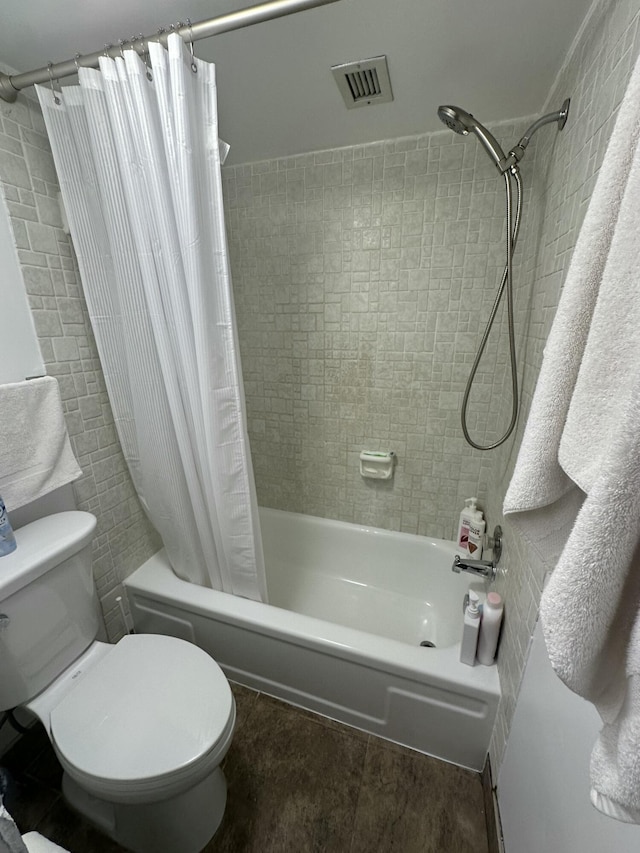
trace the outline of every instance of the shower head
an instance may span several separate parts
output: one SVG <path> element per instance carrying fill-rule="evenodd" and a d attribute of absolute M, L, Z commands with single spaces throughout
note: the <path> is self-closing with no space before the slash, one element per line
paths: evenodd
<path fill-rule="evenodd" d="M 509 150 L 507 157 L 500 145 L 489 131 L 469 113 L 457 106 L 449 105 L 441 105 L 438 109 L 438 115 L 441 121 L 456 133 L 465 136 L 471 131 L 476 135 L 501 174 L 516 171 L 533 134 L 541 127 L 547 124 L 556 122 L 559 130 L 563 129 L 567 120 L 570 104 L 570 99 L 566 98 L 559 111 L 547 114 L 534 122 L 515 146 Z"/>
<path fill-rule="evenodd" d="M 461 135 L 467 135 L 476 123 L 472 115 L 456 106 L 448 105 L 441 105 L 438 109 L 438 116 L 442 122 L 448 126 L 453 131 Z"/>
<path fill-rule="evenodd" d="M 455 132 L 461 135 L 467 135 L 470 131 L 475 134 L 502 175 L 511 165 L 506 163 L 506 157 L 500 145 L 490 132 L 470 114 L 461 108 L 453 105 L 441 105 L 438 109 L 438 115 L 441 121 Z"/>

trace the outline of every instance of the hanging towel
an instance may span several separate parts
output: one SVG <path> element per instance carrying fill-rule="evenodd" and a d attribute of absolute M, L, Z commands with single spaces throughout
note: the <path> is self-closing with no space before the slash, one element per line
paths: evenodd
<path fill-rule="evenodd" d="M 58 384 L 54 377 L 45 377 L 17 383 L 0 385 L 0 492 L 9 511 L 32 501 L 65 484 L 77 479 L 82 474 L 71 448 L 66 428 Z"/>
<path fill-rule="evenodd" d="M 2 795 L 0 792 L 0 853 L 28 853 L 28 849 L 23 842 L 18 829 L 11 816 L 6 809 L 3 803 Z"/>
<path fill-rule="evenodd" d="M 541 616 L 549 657 L 558 676 L 575 692 L 595 704 L 604 724 L 591 758 L 591 800 L 602 812 L 621 820 L 640 824 L 640 274 L 640 61 L 632 73 L 574 252 L 545 353 L 529 417 L 504 508 L 548 568 L 555 568 L 541 598 Z"/>
<path fill-rule="evenodd" d="M 35 831 L 24 834 L 22 838 L 28 853 L 68 853 L 67 849 L 61 847 Z"/>

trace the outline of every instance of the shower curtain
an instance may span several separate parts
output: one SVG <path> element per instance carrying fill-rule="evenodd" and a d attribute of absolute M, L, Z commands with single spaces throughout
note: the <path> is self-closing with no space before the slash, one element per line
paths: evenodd
<path fill-rule="evenodd" d="M 179 35 L 170 35 L 167 48 L 149 43 L 150 70 L 133 50 L 124 51 L 122 58 L 101 58 L 99 70 L 79 68 L 79 86 L 66 87 L 59 93 L 37 86 L 51 145 L 118 434 L 139 498 L 161 536 L 176 574 L 189 581 L 258 600 L 266 600 L 266 587 L 253 474 L 246 431 L 246 420 L 223 214 L 214 65 L 192 59 Z"/>

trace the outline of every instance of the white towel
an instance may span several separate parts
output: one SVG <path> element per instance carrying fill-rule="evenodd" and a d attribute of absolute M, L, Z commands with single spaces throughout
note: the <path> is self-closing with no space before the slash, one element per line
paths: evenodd
<path fill-rule="evenodd" d="M 32 501 L 63 485 L 76 479 L 82 474 L 71 448 L 66 428 L 58 384 L 54 377 L 45 377 L 17 383 L 0 385 L 0 493 L 9 511 Z"/>
<path fill-rule="evenodd" d="M 27 853 L 27 848 L 23 842 L 18 829 L 13 819 L 4 806 L 2 798 L 2 794 L 0 794 L 0 853 Z"/>
<path fill-rule="evenodd" d="M 67 849 L 61 847 L 43 836 L 37 832 L 29 832 L 21 837 L 27 849 L 28 853 L 68 853 Z"/>
<path fill-rule="evenodd" d="M 542 595 L 541 614 L 550 661 L 558 675 L 572 690 L 595 704 L 604 723 L 591 763 L 592 802 L 607 815 L 640 824 L 640 472 L 640 172 L 640 61 L 631 77 L 576 246 L 549 339 L 522 444 L 504 507 L 549 568 L 556 567 Z"/>

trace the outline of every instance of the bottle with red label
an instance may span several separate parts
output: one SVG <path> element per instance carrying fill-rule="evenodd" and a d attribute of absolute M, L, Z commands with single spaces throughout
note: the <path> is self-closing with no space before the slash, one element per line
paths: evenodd
<path fill-rule="evenodd" d="M 469 556 L 469 536 L 470 524 L 475 518 L 477 512 L 477 508 L 476 504 L 477 498 L 473 497 L 465 500 L 465 506 L 461 512 L 460 516 L 457 539 L 457 544 L 458 552 L 463 556 Z"/>
<path fill-rule="evenodd" d="M 478 560 L 482 558 L 483 547 L 484 543 L 484 536 L 486 528 L 486 522 L 484 519 L 482 511 L 477 510 L 469 523 L 468 534 L 468 554 L 471 559 Z"/>

